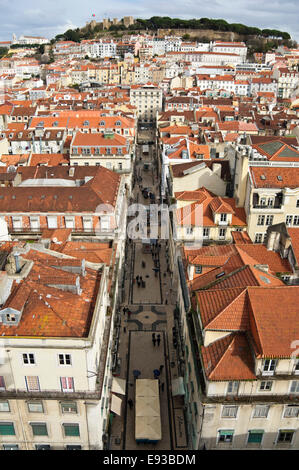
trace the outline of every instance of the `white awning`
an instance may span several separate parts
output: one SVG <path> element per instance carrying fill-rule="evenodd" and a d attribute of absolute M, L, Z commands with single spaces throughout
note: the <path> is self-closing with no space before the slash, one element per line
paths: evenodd
<path fill-rule="evenodd" d="M 183 395 L 185 395 L 185 389 L 184 384 L 183 377 L 178 377 L 178 378 L 173 380 L 172 383 L 172 396 Z"/>
<path fill-rule="evenodd" d="M 117 415 L 121 416 L 121 413 L 122 399 L 118 397 L 117 396 L 112 394 L 111 404 L 110 408 L 112 412 L 116 413 Z"/>
<path fill-rule="evenodd" d="M 159 389 L 158 380 L 148 379 L 137 379 L 135 385 L 136 383 L 136 397 L 159 397 Z"/>
<path fill-rule="evenodd" d="M 118 377 L 113 377 L 111 391 L 118 394 L 125 395 L 126 393 L 126 380 Z"/>

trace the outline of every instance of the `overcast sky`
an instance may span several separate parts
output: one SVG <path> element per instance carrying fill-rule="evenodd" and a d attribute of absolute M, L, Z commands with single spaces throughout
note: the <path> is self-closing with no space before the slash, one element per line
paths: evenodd
<path fill-rule="evenodd" d="M 256 26 L 262 29 L 265 28 L 276 29 L 289 32 L 293 39 L 299 41 L 299 0 L 213 0 L 209 1 L 187 0 L 113 0 L 109 2 L 94 0 L 0 0 L 0 40 L 10 40 L 14 32 L 18 38 L 21 34 L 30 35 L 40 35 L 51 39 L 57 34 L 65 32 L 69 28 L 82 27 L 88 21 L 92 20 L 92 14 L 96 15 L 95 19 L 100 22 L 104 16 L 121 18 L 130 15 L 136 18 L 149 18 L 153 16 L 166 16 L 183 18 L 187 19 L 204 17 L 217 19 L 222 18 L 229 22 L 243 23 L 249 26 Z"/>

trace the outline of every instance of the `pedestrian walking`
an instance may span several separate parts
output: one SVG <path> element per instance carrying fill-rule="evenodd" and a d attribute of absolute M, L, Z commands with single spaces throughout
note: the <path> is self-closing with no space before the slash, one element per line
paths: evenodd
<path fill-rule="evenodd" d="M 158 334 L 157 337 L 157 344 L 159 347 L 160 343 L 160 334 Z"/>
<path fill-rule="evenodd" d="M 162 373 L 164 366 L 165 365 L 160 365 L 159 369 L 160 373 Z"/>
<path fill-rule="evenodd" d="M 164 389 L 164 381 L 161 385 L 161 390 L 163 393 Z"/>
<path fill-rule="evenodd" d="M 126 333 L 126 326 L 124 326 L 123 329 L 124 333 Z"/>
<path fill-rule="evenodd" d="M 125 316 L 126 312 L 126 307 L 123 307 L 123 313 Z"/>
<path fill-rule="evenodd" d="M 138 287 L 140 287 L 140 283 L 141 285 L 140 280 L 138 280 L 137 285 L 138 283 Z"/>
<path fill-rule="evenodd" d="M 129 399 L 128 402 L 130 409 L 134 408 L 133 407 L 133 403 L 132 399 Z"/>
<path fill-rule="evenodd" d="M 139 275 L 137 275 L 136 277 L 137 283 L 139 280 Z"/>
<path fill-rule="evenodd" d="M 152 337 L 152 341 L 154 346 L 156 345 L 156 338 L 154 337 Z"/>
<path fill-rule="evenodd" d="M 129 309 L 127 313 L 128 313 L 128 319 L 130 319 L 131 313 L 131 311 Z"/>
<path fill-rule="evenodd" d="M 152 333 L 152 340 L 155 339 L 155 333 Z"/>

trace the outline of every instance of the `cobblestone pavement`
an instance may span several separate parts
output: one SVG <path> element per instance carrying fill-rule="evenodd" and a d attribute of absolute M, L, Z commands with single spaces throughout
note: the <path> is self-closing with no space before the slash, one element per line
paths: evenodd
<path fill-rule="evenodd" d="M 171 390 L 171 382 L 180 375 L 178 367 L 176 351 L 172 344 L 172 329 L 174 325 L 174 311 L 176 299 L 177 273 L 170 274 L 167 270 L 166 253 L 167 248 L 165 240 L 159 240 L 160 248 L 154 258 L 151 253 L 143 253 L 141 240 L 134 240 L 129 243 L 129 247 L 126 258 L 125 297 L 121 309 L 121 331 L 118 354 L 121 359 L 118 376 L 127 380 L 127 395 L 123 397 L 122 416 L 115 415 L 112 422 L 110 436 L 110 450 L 155 450 L 188 450 L 185 421 L 183 407 L 183 397 L 172 397 Z M 163 368 L 160 379 L 160 399 L 162 438 L 156 445 L 137 444 L 135 440 L 135 408 L 131 409 L 128 405 L 128 399 L 134 400 L 135 389 L 134 384 L 133 369 L 141 370 L 141 378 L 154 378 L 153 370 L 158 369 L 162 364 Z M 139 145 L 135 167 L 135 174 L 142 177 L 142 187 L 152 187 L 157 199 L 159 192 L 159 183 L 153 163 L 154 159 L 153 151 L 148 155 L 142 155 L 142 161 L 139 157 L 141 149 Z M 137 181 L 133 191 L 133 201 L 148 205 L 150 200 L 143 198 Z M 152 332 L 161 335 L 161 344 L 154 346 L 152 340 Z M 137 275 L 142 277 L 146 287 L 138 286 L 136 279 Z M 152 167 L 148 170 L 143 170 L 144 162 L 150 162 Z M 131 315 L 123 314 L 123 306 L 129 307 Z M 158 263 L 159 272 L 155 273 L 155 258 Z"/>

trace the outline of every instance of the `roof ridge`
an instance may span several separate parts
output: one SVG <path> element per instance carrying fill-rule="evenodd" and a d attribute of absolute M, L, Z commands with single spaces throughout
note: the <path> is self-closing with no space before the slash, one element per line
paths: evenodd
<path fill-rule="evenodd" d="M 218 320 L 220 316 L 225 315 L 226 311 L 233 306 L 233 304 L 237 301 L 238 301 L 241 296 L 246 296 L 245 302 L 247 298 L 246 293 L 247 295 L 247 287 L 244 287 L 242 291 L 225 307 L 208 323 L 205 327 L 205 329 L 206 329 L 214 323 L 217 318 Z M 236 331 L 243 331 L 241 330 L 233 330 Z"/>

